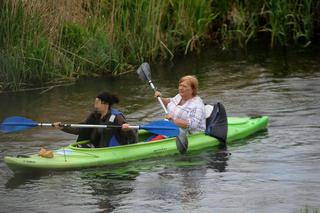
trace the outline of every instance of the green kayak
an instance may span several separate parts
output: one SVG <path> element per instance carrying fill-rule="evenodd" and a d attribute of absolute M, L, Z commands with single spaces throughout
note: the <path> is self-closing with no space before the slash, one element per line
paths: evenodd
<path fill-rule="evenodd" d="M 78 142 L 62 148 L 53 151 L 53 158 L 46 158 L 42 157 L 37 154 L 27 155 L 22 155 L 15 157 L 6 156 L 4 159 L 5 163 L 14 171 L 52 170 L 65 170 L 95 167 L 120 163 L 147 158 L 178 154 L 175 138 L 169 138 L 151 142 L 141 142 L 134 144 L 113 147 L 99 148 L 79 148 L 77 145 L 87 143 L 86 141 Z M 267 116 L 253 118 L 249 117 L 228 117 L 228 127 L 227 142 L 229 143 L 246 137 L 254 133 L 267 128 L 268 120 Z M 218 146 L 220 143 L 216 138 L 206 135 L 203 133 L 188 135 L 188 148 L 187 152 Z M 151 135 L 144 130 L 139 130 L 139 141 L 143 141 Z"/>

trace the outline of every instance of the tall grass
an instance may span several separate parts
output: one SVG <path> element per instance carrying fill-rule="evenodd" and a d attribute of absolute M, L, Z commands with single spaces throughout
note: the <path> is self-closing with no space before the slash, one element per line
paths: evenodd
<path fill-rule="evenodd" d="M 299 213 L 318 213 L 319 212 L 319 208 L 315 208 L 311 210 L 310 208 L 306 206 L 305 208 L 300 210 Z"/>
<path fill-rule="evenodd" d="M 225 49 L 236 40 L 240 47 L 245 47 L 247 43 L 251 41 L 261 34 L 266 34 L 271 47 L 278 45 L 301 44 L 305 46 L 312 44 L 312 40 L 317 34 L 320 24 L 319 19 L 320 1 L 312 0 L 231 0 L 227 1 L 223 0 L 119 0 L 27 0 L 0 0 L 0 90 L 16 90 L 26 87 L 41 85 L 59 80 L 76 78 L 83 75 L 95 76 L 109 74 L 117 75 L 131 70 L 142 61 L 150 61 L 169 60 L 179 54 L 187 54 L 194 51 L 199 52 L 207 42 L 219 42 Z"/>
<path fill-rule="evenodd" d="M 0 82 L 2 90 L 8 89 L 15 90 L 30 85 L 37 85 L 59 78 L 69 78 L 84 75 L 119 74 L 133 69 L 134 65 L 146 60 L 152 61 L 173 58 L 176 53 L 194 51 L 201 46 L 203 37 L 207 34 L 208 25 L 212 19 L 209 2 L 205 0 L 196 1 L 188 0 L 166 0 L 162 1 L 152 0 L 117 0 L 110 1 L 104 0 L 96 1 L 84 0 L 80 1 L 72 0 L 59 0 L 55 1 L 49 0 L 40 1 L 34 0 L 25 1 L 17 0 L 0 0 L 0 38 L 1 56 L 0 63 Z"/>
<path fill-rule="evenodd" d="M 53 79 L 70 76 L 72 69 L 70 66 L 68 61 L 63 61 L 64 57 L 56 58 L 54 49 L 51 46 L 49 38 L 43 26 L 44 17 L 32 11 L 28 11 L 22 1 L 12 2 L 4 0 L 1 2 L 0 13 L 0 84 L 0 89 L 5 90 L 16 90 L 25 87 L 39 85 L 43 82 L 47 82 Z"/>
<path fill-rule="evenodd" d="M 218 21 L 213 24 L 217 26 L 216 27 L 223 45 L 226 46 L 236 39 L 241 47 L 245 46 L 249 41 L 255 38 L 257 34 L 265 33 L 269 35 L 270 46 L 273 47 L 276 45 L 286 46 L 290 44 L 301 44 L 308 47 L 315 35 L 315 31 L 319 29 L 320 23 L 319 18 L 320 2 L 315 0 L 289 0 L 285 1 L 279 0 L 243 0 L 239 1 L 237 0 L 225 1 L 213 0 L 213 11 L 219 13 Z M 314 29 L 314 25 L 318 27 L 318 29 Z"/>
<path fill-rule="evenodd" d="M 287 45 L 292 40 L 306 44 L 310 42 L 313 35 L 313 17 L 314 13 L 313 9 L 319 8 L 319 4 L 317 1 L 307 0 L 302 1 L 296 0 L 284 1 L 274 0 L 265 3 L 267 10 L 261 11 L 261 14 L 265 15 L 265 17 L 268 23 L 263 29 L 264 30 L 269 31 L 271 35 L 271 39 L 270 44 L 272 48 L 276 42 L 282 45 Z M 313 5 L 316 8 L 312 8 Z"/>

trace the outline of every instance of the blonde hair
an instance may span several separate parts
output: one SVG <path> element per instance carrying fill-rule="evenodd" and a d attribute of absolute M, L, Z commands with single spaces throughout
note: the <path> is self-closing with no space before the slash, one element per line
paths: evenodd
<path fill-rule="evenodd" d="M 198 79 L 197 80 L 196 76 L 192 75 L 186 75 L 188 76 L 184 76 L 180 78 L 179 83 L 179 84 L 185 81 L 187 81 L 191 87 L 193 91 L 192 94 L 194 96 L 196 96 L 198 92 L 198 84 L 199 86 Z"/>

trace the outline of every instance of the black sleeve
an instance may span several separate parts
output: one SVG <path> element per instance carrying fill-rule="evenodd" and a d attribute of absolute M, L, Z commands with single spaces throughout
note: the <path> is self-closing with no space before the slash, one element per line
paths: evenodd
<path fill-rule="evenodd" d="M 69 127 L 65 127 L 61 129 L 63 131 L 67 133 L 73 134 L 76 135 L 90 135 L 91 131 L 89 128 L 77 128 Z M 91 113 L 86 119 L 85 121 L 80 123 L 81 124 L 97 124 L 94 114 L 95 113 Z M 88 137 L 83 137 L 86 138 Z"/>
<path fill-rule="evenodd" d="M 79 135 L 79 128 L 65 127 L 64 126 L 61 130 L 64 132 L 76 135 Z"/>
<path fill-rule="evenodd" d="M 133 129 L 120 129 L 120 139 L 119 143 L 122 145 L 128 144 L 137 143 L 138 139 L 138 137 L 137 130 Z M 115 123 L 119 125 L 121 125 L 127 122 L 124 116 L 121 114 L 122 115 L 117 115 L 116 118 Z"/>

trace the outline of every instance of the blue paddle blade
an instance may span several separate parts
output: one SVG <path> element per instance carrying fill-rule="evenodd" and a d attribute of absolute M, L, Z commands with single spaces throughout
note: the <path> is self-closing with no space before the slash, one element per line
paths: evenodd
<path fill-rule="evenodd" d="M 175 124 L 172 122 L 167 121 L 163 120 L 158 120 L 160 121 L 155 121 L 145 125 L 139 126 L 140 129 L 144 129 L 148 131 L 149 132 L 160 135 L 165 135 L 169 137 L 174 137 L 178 135 L 179 135 L 179 127 Z"/>
<path fill-rule="evenodd" d="M 14 116 L 6 118 L 1 124 L 0 127 L 0 131 L 6 133 L 16 132 L 21 131 L 32 128 L 38 126 L 38 123 L 30 119 L 28 119 L 23 117 L 15 116 Z"/>

